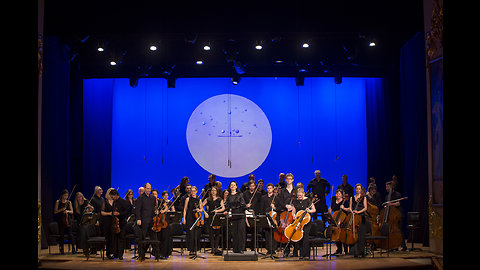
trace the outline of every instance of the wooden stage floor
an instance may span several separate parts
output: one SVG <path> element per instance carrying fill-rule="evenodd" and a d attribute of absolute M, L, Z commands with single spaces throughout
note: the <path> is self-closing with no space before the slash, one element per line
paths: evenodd
<path fill-rule="evenodd" d="M 212 254 L 200 252 L 199 254 L 207 259 L 198 258 L 194 260 L 190 259 L 188 253 L 181 255 L 175 252 L 166 260 L 162 260 L 156 261 L 153 256 L 149 260 L 147 252 L 147 259 L 143 262 L 133 259 L 133 251 L 126 250 L 123 261 L 116 259 L 112 260 L 106 259 L 102 261 L 100 254 L 91 256 L 88 262 L 82 253 L 72 254 L 68 252 L 61 256 L 58 251 L 58 246 L 51 246 L 51 255 L 48 254 L 48 249 L 42 249 L 39 257 L 41 264 L 38 269 L 214 269 L 249 270 L 260 269 L 264 270 L 269 269 L 281 270 L 286 269 L 294 269 L 298 270 L 303 269 L 437 269 L 432 262 L 433 260 L 442 261 L 442 257 L 429 252 L 428 247 L 422 247 L 421 244 L 415 244 L 415 248 L 421 248 L 423 251 L 400 251 L 390 252 L 389 257 L 385 254 L 381 254 L 376 250 L 374 259 L 370 253 L 365 258 L 355 258 L 350 255 L 339 256 L 339 257 L 332 256 L 330 260 L 323 256 L 327 250 L 326 246 L 322 248 L 317 248 L 317 258 L 311 257 L 311 261 L 299 261 L 298 258 L 280 258 L 273 260 L 270 258 L 263 259 L 264 255 L 258 254 L 258 261 L 224 261 L 222 256 L 213 256 Z M 332 245 L 332 253 L 337 248 Z M 408 247 L 412 247 L 409 242 Z M 67 245 L 64 250 L 68 250 Z M 282 254 L 277 252 L 277 256 Z"/>

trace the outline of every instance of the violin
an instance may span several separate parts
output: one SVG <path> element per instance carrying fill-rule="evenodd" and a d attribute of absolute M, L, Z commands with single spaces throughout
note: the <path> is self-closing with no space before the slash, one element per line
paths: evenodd
<path fill-rule="evenodd" d="M 199 219 L 198 223 L 197 221 L 197 226 L 200 227 L 202 227 L 204 225 L 204 221 L 201 217 L 201 214 L 202 212 L 197 203 L 195 203 L 195 207 L 197 211 L 195 211 L 195 215 L 194 213 L 195 219 Z"/>
<path fill-rule="evenodd" d="M 152 230 L 155 232 L 159 232 L 163 229 L 165 229 L 168 225 L 168 223 L 166 221 L 166 217 L 165 213 L 161 213 L 161 211 L 159 211 L 158 200 L 157 201 L 157 207 L 156 211 L 158 211 L 158 212 L 154 217 L 153 219 L 154 223 L 152 227 Z M 163 206 L 163 207 L 167 207 L 166 205 L 166 201 L 164 201 Z M 161 209 L 164 210 L 164 208 Z"/>
<path fill-rule="evenodd" d="M 69 212 L 68 214 L 65 210 L 64 214 L 64 222 L 66 227 L 70 227 L 70 219 Z M 69 195 L 66 201 L 65 209 L 66 210 L 67 205 L 70 205 L 71 207 L 71 202 L 69 200 L 76 186 L 76 183 L 72 189 L 72 191 Z"/>
<path fill-rule="evenodd" d="M 310 210 L 311 208 L 318 200 L 319 199 L 315 198 L 314 199 L 309 207 L 305 210 L 301 210 L 296 213 L 295 217 L 295 221 L 293 221 L 290 225 L 285 228 L 284 234 L 289 240 L 290 241 L 296 242 L 300 241 L 303 237 L 304 233 L 303 228 L 306 224 L 310 222 L 311 218 L 311 217 L 307 210 Z"/>
<path fill-rule="evenodd" d="M 282 243 L 286 243 L 288 242 L 288 238 L 284 235 L 285 228 L 290 225 L 293 221 L 294 219 L 292 214 L 289 213 L 291 212 L 287 210 L 283 212 L 282 212 L 280 216 L 280 224 L 277 228 L 274 233 L 274 238 L 277 242 Z M 295 196 L 293 194 L 289 204 L 291 204 Z"/>
<path fill-rule="evenodd" d="M 120 229 L 119 222 L 119 218 L 116 216 L 114 216 L 113 212 L 116 211 L 118 212 L 118 208 L 117 207 L 113 207 L 112 211 L 113 221 L 113 231 L 115 234 L 119 234 L 121 230 Z M 115 206 L 116 201 L 114 201 L 113 203 Z"/>

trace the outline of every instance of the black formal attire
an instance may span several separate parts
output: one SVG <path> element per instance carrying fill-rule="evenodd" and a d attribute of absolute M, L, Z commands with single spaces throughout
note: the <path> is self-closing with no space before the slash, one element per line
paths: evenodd
<path fill-rule="evenodd" d="M 200 239 L 201 229 L 197 224 L 191 231 L 190 229 L 197 219 L 195 216 L 196 212 L 195 210 L 200 208 L 200 200 L 198 196 L 194 198 L 190 196 L 188 200 L 188 204 L 185 205 L 186 209 L 186 216 L 185 214 L 186 221 L 186 225 L 185 229 L 187 233 L 186 238 L 187 245 L 187 249 L 191 252 L 195 252 L 195 238 L 196 242 L 197 251 L 201 250 L 200 249 Z"/>
<path fill-rule="evenodd" d="M 249 209 L 254 211 L 252 212 L 256 215 L 260 213 L 261 194 L 260 194 L 257 189 L 257 192 L 253 191 L 252 193 L 248 188 L 246 191 L 242 193 L 244 198 L 245 203 L 247 204 L 251 201 L 251 205 Z M 251 224 L 249 224 L 251 225 L 246 227 L 246 232 L 252 235 L 252 240 L 249 247 L 252 250 L 254 250 L 255 244 L 254 246 L 255 240 L 255 230 L 253 226 L 255 225 Z"/>
<path fill-rule="evenodd" d="M 277 210 L 279 208 L 279 204 L 277 201 L 278 197 L 276 197 L 272 194 L 271 196 L 268 196 L 268 194 L 262 196 L 261 201 L 261 208 L 261 214 L 265 214 L 268 215 L 268 214 L 272 209 L 271 205 L 274 198 L 275 197 L 274 205 Z M 268 251 L 268 253 L 274 253 L 277 247 L 277 242 L 273 240 L 273 235 L 275 228 L 264 228 L 265 237 L 266 241 L 266 248 Z M 280 221 L 280 214 L 281 213 L 277 212 L 276 221 L 278 225 Z"/>
<path fill-rule="evenodd" d="M 336 198 L 337 197 L 332 197 L 330 207 L 332 211 L 332 214 L 337 211 L 340 210 L 344 212 L 346 216 L 348 213 L 340 208 L 341 204 L 342 205 L 346 208 L 350 207 L 349 206 L 349 201 L 345 200 L 343 200 L 339 203 L 337 205 Z M 348 254 L 348 245 L 344 244 L 340 241 L 337 241 L 336 244 L 337 249 L 335 253 L 336 254 L 341 254 L 342 252 L 342 246 L 346 255 L 347 252 Z"/>
<path fill-rule="evenodd" d="M 349 196 L 347 197 L 350 198 L 354 196 L 354 190 L 352 185 L 351 185 L 347 182 L 346 186 L 345 184 L 344 186 L 342 182 L 342 184 L 338 186 L 337 190 L 340 189 L 344 191 L 345 196 Z"/>
<path fill-rule="evenodd" d="M 359 214 L 361 217 L 361 221 L 358 228 L 358 239 L 356 243 L 352 246 L 351 251 L 352 252 L 354 256 L 364 256 L 365 246 L 365 237 L 368 226 L 370 225 L 366 218 L 366 212 Z M 351 198 L 352 206 L 351 211 L 355 210 L 360 211 L 366 208 L 367 206 L 368 205 L 364 205 L 364 197 L 360 196 L 358 201 L 353 197 Z"/>
<path fill-rule="evenodd" d="M 108 257 L 121 258 L 123 257 L 125 246 L 125 231 L 126 219 L 128 211 L 128 204 L 123 198 L 119 198 L 111 205 L 106 199 L 102 211 L 111 213 L 113 212 L 117 212 L 120 214 L 118 216 L 110 215 L 106 216 L 102 216 L 103 222 L 103 229 L 107 243 L 106 244 L 106 252 Z M 120 233 L 113 233 L 115 218 L 118 218 L 120 230 Z"/>
<path fill-rule="evenodd" d="M 86 229 L 84 225 L 81 225 L 81 222 L 85 208 L 89 205 L 88 200 L 84 200 L 82 204 L 78 206 L 78 210 L 74 203 L 74 211 L 73 215 L 74 219 L 74 223 L 76 228 L 77 235 L 76 233 L 76 239 L 77 249 L 80 248 L 85 250 L 85 247 L 87 238 Z"/>
<path fill-rule="evenodd" d="M 139 196 L 135 202 L 135 208 L 134 212 L 137 220 L 141 220 L 140 231 L 139 236 L 138 243 L 143 240 L 148 236 L 151 239 L 156 239 L 152 230 L 154 213 L 155 208 L 156 204 L 156 200 L 155 196 L 151 195 L 147 196 L 145 192 L 140 196 Z M 145 257 L 145 252 L 148 247 L 144 247 L 143 245 L 139 245 L 139 256 L 142 261 Z M 158 256 L 158 251 L 156 246 L 151 247 L 155 256 Z"/>
<path fill-rule="evenodd" d="M 104 236 L 103 227 L 101 224 L 102 222 L 101 213 L 102 207 L 105 202 L 105 199 L 102 197 L 95 195 L 94 195 L 91 201 L 91 204 L 94 208 L 93 213 L 97 215 L 98 217 L 99 226 L 96 226 L 96 223 L 95 225 L 97 236 Z"/>
<path fill-rule="evenodd" d="M 242 253 L 245 249 L 246 231 L 246 227 L 244 211 L 246 210 L 246 205 L 243 194 L 237 192 L 235 195 L 229 194 L 226 200 L 226 209 L 231 211 L 232 215 L 230 219 L 232 226 L 230 231 L 233 236 L 233 253 Z M 243 215 L 237 215 L 241 213 Z"/>
<path fill-rule="evenodd" d="M 158 232 L 153 231 L 154 237 L 154 239 L 159 241 L 160 243 L 158 253 L 159 256 L 165 258 L 169 256 L 171 247 L 170 235 L 171 235 L 169 226 L 166 226 L 166 228 L 163 228 Z M 159 211 L 163 209 L 164 204 L 164 200 L 162 199 L 157 199 L 158 203 L 158 207 Z M 167 200 L 167 206 L 168 204 L 169 200 L 168 202 Z"/>
<path fill-rule="evenodd" d="M 295 243 L 295 247 L 300 250 L 300 257 L 309 258 L 310 256 L 310 252 L 309 235 L 311 227 L 311 221 L 304 225 L 303 230 L 303 236 L 301 240 Z M 296 213 L 297 213 L 302 210 L 305 210 L 311 206 L 312 202 L 311 198 L 306 198 L 302 200 L 295 199 L 293 202 L 293 206 L 295 207 Z M 296 253 L 294 249 L 294 254 Z"/>
<path fill-rule="evenodd" d="M 293 187 L 291 191 L 290 191 L 285 187 L 279 191 L 277 196 L 278 200 L 278 203 L 277 214 L 280 218 L 281 213 L 282 213 L 289 210 L 285 206 L 293 203 L 297 196 L 296 193 L 296 187 Z M 290 245 L 288 245 L 284 250 L 284 255 L 286 258 L 290 252 Z M 288 214 L 291 215 L 291 213 Z"/>
<path fill-rule="evenodd" d="M 57 213 L 57 218 L 59 233 L 59 249 L 62 255 L 64 252 L 64 235 L 67 234 L 69 242 L 72 244 L 72 252 L 76 253 L 75 252 L 75 240 L 76 240 L 73 236 L 73 231 L 72 220 L 73 222 L 72 216 L 68 217 L 68 225 L 66 224 L 65 219 L 65 214 L 66 216 L 65 210 L 61 212 Z M 63 209 L 66 205 L 66 210 L 73 210 L 68 200 L 64 203 L 60 200 L 58 200 L 58 209 Z"/>
<path fill-rule="evenodd" d="M 403 209 L 400 200 L 400 205 L 401 206 L 397 207 L 400 212 L 402 215 L 402 217 L 398 225 L 400 229 L 402 237 L 402 242 L 401 247 L 402 245 L 403 250 L 406 250 L 407 249 L 405 241 L 406 239 L 404 229 L 405 228 L 403 214 Z M 394 190 L 393 190 L 391 194 L 390 201 L 402 198 L 402 195 L 398 192 Z M 385 202 L 388 201 L 389 201 L 388 194 L 385 197 Z M 395 207 L 397 206 L 392 206 Z"/>
<path fill-rule="evenodd" d="M 217 199 L 212 201 L 213 200 L 207 199 L 206 210 L 209 216 L 209 218 L 205 220 L 205 225 L 207 226 L 208 234 L 209 232 L 210 244 L 212 249 L 212 253 L 216 253 L 218 250 L 221 231 L 221 229 L 213 229 L 211 225 L 213 218 L 215 214 L 214 211 L 215 209 L 220 207 L 221 205 L 221 198 L 217 197 Z"/>
<path fill-rule="evenodd" d="M 317 219 L 317 213 L 321 214 L 327 212 L 328 208 L 326 202 L 325 194 L 329 194 L 330 192 L 331 186 L 326 179 L 322 178 L 319 179 L 315 178 L 311 180 L 307 186 L 307 192 L 311 191 L 314 196 L 316 195 L 318 200 L 315 206 L 317 210 L 318 211 L 312 214 L 312 219 Z"/>

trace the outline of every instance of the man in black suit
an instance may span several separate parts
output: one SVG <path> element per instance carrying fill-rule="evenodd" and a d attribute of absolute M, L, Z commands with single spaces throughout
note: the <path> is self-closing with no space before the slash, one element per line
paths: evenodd
<path fill-rule="evenodd" d="M 141 231 L 139 241 L 144 240 L 147 235 L 151 239 L 155 239 L 152 229 L 154 213 L 156 204 L 156 200 L 155 196 L 151 195 L 151 187 L 150 183 L 146 183 L 144 187 L 146 191 L 139 197 L 138 197 L 135 203 L 135 213 L 137 220 L 137 224 Z M 145 251 L 148 247 L 144 247 L 141 245 L 139 245 L 139 259 L 144 261 L 145 255 Z M 154 256 L 158 256 L 157 247 L 154 246 L 152 247 Z"/>
<path fill-rule="evenodd" d="M 307 193 L 310 189 L 314 197 L 316 194 L 318 201 L 316 208 L 319 210 L 313 214 L 312 217 L 313 219 L 317 219 L 317 212 L 321 213 L 324 213 L 328 211 L 328 209 L 326 203 L 326 198 L 325 198 L 330 192 L 331 186 L 326 179 L 322 178 L 320 170 L 317 170 L 313 173 L 315 173 L 315 178 L 311 180 L 307 186 Z"/>

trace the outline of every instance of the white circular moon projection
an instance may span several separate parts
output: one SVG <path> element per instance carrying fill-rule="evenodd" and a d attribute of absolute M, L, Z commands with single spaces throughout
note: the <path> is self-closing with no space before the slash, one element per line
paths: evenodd
<path fill-rule="evenodd" d="M 239 177 L 250 173 L 259 167 L 265 160 L 270 150 L 272 139 L 271 127 L 265 114 L 254 102 L 242 96 L 230 94 L 222 94 L 210 98 L 204 101 L 194 110 L 189 119 L 186 132 L 187 145 L 192 156 L 200 166 L 209 172 L 222 177 L 230 178 Z"/>

